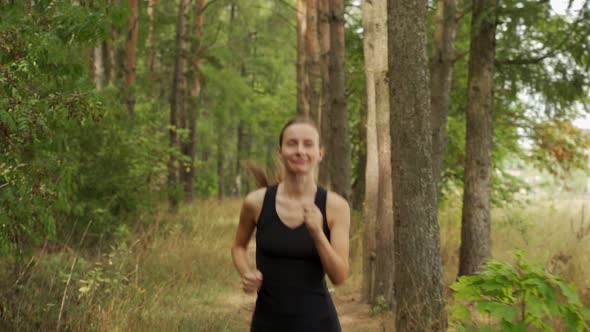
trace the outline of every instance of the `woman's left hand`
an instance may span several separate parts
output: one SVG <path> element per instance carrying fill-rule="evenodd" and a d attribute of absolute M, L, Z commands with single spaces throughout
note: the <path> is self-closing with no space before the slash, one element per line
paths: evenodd
<path fill-rule="evenodd" d="M 323 232 L 323 216 L 319 208 L 314 204 L 303 204 L 303 210 L 304 222 L 307 228 L 312 235 L 318 234 Z"/>

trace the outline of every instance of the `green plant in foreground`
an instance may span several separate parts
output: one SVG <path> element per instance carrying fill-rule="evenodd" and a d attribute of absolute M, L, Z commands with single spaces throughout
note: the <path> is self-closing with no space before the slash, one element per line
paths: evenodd
<path fill-rule="evenodd" d="M 509 331 L 552 331 L 557 329 L 571 331 L 586 331 L 590 329 L 587 322 L 590 318 L 590 310 L 583 305 L 578 296 L 575 287 L 567 283 L 561 278 L 546 271 L 541 265 L 527 261 L 523 253 L 519 252 L 514 266 L 498 261 L 489 261 L 478 275 L 460 277 L 451 287 L 455 292 L 455 303 L 451 309 L 450 325 L 458 331 L 492 331 L 496 330 Z M 474 309 L 480 315 L 473 315 Z"/>

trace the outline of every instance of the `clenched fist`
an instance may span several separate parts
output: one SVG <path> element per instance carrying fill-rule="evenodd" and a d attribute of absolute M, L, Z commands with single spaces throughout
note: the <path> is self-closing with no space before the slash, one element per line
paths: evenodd
<path fill-rule="evenodd" d="M 262 273 L 258 270 L 254 271 L 252 271 L 245 273 L 242 277 L 242 287 L 244 292 L 249 294 L 255 292 L 257 292 L 260 288 L 262 284 Z"/>

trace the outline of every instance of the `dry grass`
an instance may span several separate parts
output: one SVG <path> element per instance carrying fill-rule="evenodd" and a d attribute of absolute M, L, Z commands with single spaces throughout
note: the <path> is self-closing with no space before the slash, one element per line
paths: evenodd
<path fill-rule="evenodd" d="M 60 304 L 67 278 L 72 277 L 66 295 L 60 330 L 80 331 L 247 331 L 247 313 L 239 309 L 244 301 L 239 288 L 239 278 L 232 265 L 230 251 L 238 218 L 240 200 L 222 201 L 199 201 L 183 208 L 176 214 L 162 212 L 154 217 L 159 227 L 146 231 L 138 231 L 108 252 L 92 256 L 62 251 L 38 254 L 15 290 L 7 280 L 15 280 L 10 271 L 2 270 L 8 265 L 0 263 L 0 300 L 11 299 L 3 305 L 3 319 L 12 323 L 0 323 L 0 330 L 55 330 Z M 590 243 L 590 199 L 586 197 L 570 197 L 566 199 L 537 197 L 524 204 L 494 209 L 492 216 L 494 257 L 501 260 L 512 260 L 511 252 L 521 248 L 532 258 L 545 263 L 550 269 L 576 285 L 586 305 L 590 305 Z M 351 274 L 347 282 L 336 290 L 334 296 L 350 314 L 342 321 L 355 329 L 363 330 L 362 324 L 374 323 L 370 317 L 353 313 L 356 309 L 347 303 L 358 300 L 362 279 L 362 226 L 360 215 L 354 213 L 351 238 Z M 460 200 L 452 197 L 440 211 L 441 245 L 446 285 L 452 283 L 456 277 L 460 231 Z M 71 276 L 69 272 L 74 257 L 78 260 Z M 82 287 L 89 285 L 89 290 L 82 292 Z"/>

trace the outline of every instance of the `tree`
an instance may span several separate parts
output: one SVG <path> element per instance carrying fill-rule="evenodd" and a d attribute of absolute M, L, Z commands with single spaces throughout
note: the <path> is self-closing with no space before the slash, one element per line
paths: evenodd
<path fill-rule="evenodd" d="M 454 42 L 457 28 L 456 5 L 456 0 L 437 0 L 436 14 L 434 23 L 433 54 L 430 66 L 430 76 L 432 123 L 432 150 L 433 178 L 437 188 L 437 197 L 439 197 L 441 173 L 443 169 L 443 164 L 445 149 L 447 142 L 447 119 L 450 103 L 450 97 L 453 72 L 453 66 L 455 58 Z"/>
<path fill-rule="evenodd" d="M 147 12 L 149 20 L 147 43 L 149 51 L 148 66 L 148 78 L 153 81 L 155 78 L 155 71 L 156 49 L 156 43 L 154 29 L 155 11 L 156 13 L 157 0 L 148 0 Z"/>
<path fill-rule="evenodd" d="M 138 35 L 139 16 L 138 0 L 129 0 L 130 16 L 128 22 L 128 26 L 126 38 L 125 65 L 125 69 L 127 96 L 127 102 L 126 100 L 129 116 L 134 117 L 135 99 L 134 87 L 135 77 L 136 55 Z"/>
<path fill-rule="evenodd" d="M 369 302 L 374 303 L 377 296 L 383 296 L 387 304 L 393 307 L 393 270 L 394 265 L 393 244 L 392 190 L 390 181 L 386 180 L 391 178 L 391 141 L 389 125 L 389 92 L 387 68 L 387 10 L 385 1 L 363 1 L 363 24 L 365 61 L 369 111 L 375 114 L 375 125 L 367 129 L 377 133 L 377 158 L 378 168 L 377 175 L 378 179 L 371 190 L 377 190 L 375 211 L 376 217 L 375 226 L 373 230 L 376 243 L 373 257 L 374 271 L 368 272 L 365 278 L 370 278 Z M 376 149 L 368 146 L 367 148 Z"/>
<path fill-rule="evenodd" d="M 185 115 L 185 100 L 186 78 L 185 74 L 186 60 L 186 41 L 187 25 L 189 9 L 188 0 L 181 0 L 179 4 L 175 43 L 176 49 L 172 87 L 170 97 L 169 147 L 170 153 L 168 164 L 168 179 L 169 201 L 171 206 L 174 207 L 178 204 L 178 195 L 177 191 L 178 179 L 177 172 L 184 169 L 180 164 L 177 157 L 179 143 L 177 129 L 182 126 L 182 119 Z"/>
<path fill-rule="evenodd" d="M 492 157 L 492 117 L 494 101 L 494 77 L 495 39 L 497 4 L 496 0 L 473 0 L 472 7 L 471 40 L 469 55 L 468 94 L 466 144 L 466 155 L 460 251 L 459 275 L 471 275 L 478 271 L 486 259 L 491 256 L 491 227 L 490 212 Z"/>
<path fill-rule="evenodd" d="M 432 171 L 429 80 L 426 53 L 426 9 L 427 1 L 405 0 L 388 0 L 388 56 L 390 103 L 391 152 L 394 225 L 394 244 L 396 261 L 394 285 L 396 326 L 396 331 L 446 331 L 440 250 L 440 241 L 435 192 Z"/>

